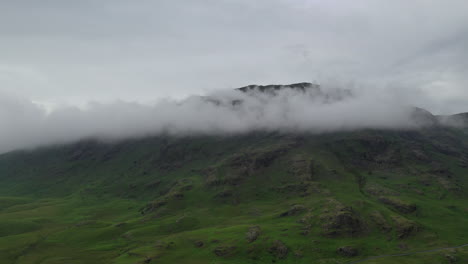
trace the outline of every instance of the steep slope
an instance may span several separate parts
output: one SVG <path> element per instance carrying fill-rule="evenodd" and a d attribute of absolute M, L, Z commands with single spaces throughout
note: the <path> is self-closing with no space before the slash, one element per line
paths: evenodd
<path fill-rule="evenodd" d="M 343 133 L 312 134 L 252 133 L 226 137 L 156 137 L 106 144 L 90 140 L 73 144 L 0 155 L 0 259 L 2 263 L 288 263 L 346 263 L 368 256 L 407 252 L 464 244 L 468 235 L 467 178 L 468 166 L 468 136 L 464 129 L 432 126 L 419 130 L 397 131 L 365 130 Z M 467 261 L 468 251 L 461 249 L 410 256 L 397 261 L 403 263 L 446 263 Z M 366 263 L 395 263 L 394 259 L 381 258 Z"/>

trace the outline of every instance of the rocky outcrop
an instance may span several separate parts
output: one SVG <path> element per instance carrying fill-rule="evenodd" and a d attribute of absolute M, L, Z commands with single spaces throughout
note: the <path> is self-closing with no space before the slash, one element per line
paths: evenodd
<path fill-rule="evenodd" d="M 257 172 L 270 166 L 276 160 L 284 155 L 293 147 L 298 143 L 292 141 L 288 141 L 263 149 L 255 149 L 234 155 L 226 159 L 218 166 L 207 168 L 202 172 L 205 176 L 206 185 L 211 187 L 224 185 L 237 186 L 241 184 L 246 178 L 251 177 Z M 219 172 L 223 170 L 223 174 Z"/>
<path fill-rule="evenodd" d="M 345 246 L 338 248 L 337 251 L 338 254 L 345 257 L 353 257 L 358 255 L 358 250 L 356 248 L 349 246 Z"/>
<path fill-rule="evenodd" d="M 313 161 L 305 157 L 300 156 L 296 156 L 291 160 L 289 172 L 293 175 L 292 176 L 298 180 L 303 181 L 309 181 L 313 180 L 313 176 L 315 172 L 315 168 L 314 163 Z"/>
<path fill-rule="evenodd" d="M 195 247 L 200 248 L 204 247 L 204 242 L 200 240 L 196 241 L 195 240 L 194 245 Z"/>
<path fill-rule="evenodd" d="M 414 222 L 403 217 L 399 216 L 393 216 L 391 217 L 394 223 L 396 233 L 398 238 L 401 239 L 407 238 L 413 234 L 417 233 L 419 229 L 418 225 Z"/>
<path fill-rule="evenodd" d="M 289 250 L 287 246 L 281 241 L 279 240 L 275 240 L 277 241 L 274 241 L 272 246 L 269 249 L 270 254 L 271 254 L 277 258 L 282 259 L 286 258 L 289 252 Z"/>
<path fill-rule="evenodd" d="M 379 201 L 388 206 L 401 213 L 407 214 L 415 212 L 417 210 L 417 206 L 415 204 L 409 203 L 397 198 L 393 197 L 392 197 L 383 196 L 379 198 Z"/>
<path fill-rule="evenodd" d="M 306 210 L 305 206 L 298 204 L 291 206 L 291 208 L 284 212 L 280 214 L 280 217 L 290 216 L 294 216 L 302 213 Z"/>
<path fill-rule="evenodd" d="M 217 246 L 213 251 L 214 254 L 219 257 L 225 257 L 230 256 L 234 254 L 237 247 L 233 246 Z"/>
<path fill-rule="evenodd" d="M 353 209 L 353 208 L 340 205 L 338 207 L 331 209 L 327 209 L 320 217 L 322 224 L 322 234 L 327 237 L 356 236 L 364 231 L 364 223 Z"/>
<path fill-rule="evenodd" d="M 386 233 L 390 232 L 392 230 L 392 226 L 391 225 L 387 220 L 380 212 L 376 211 L 375 211 L 370 214 L 370 219 L 376 224 L 378 229 L 383 232 Z"/>
<path fill-rule="evenodd" d="M 258 226 L 251 226 L 246 233 L 246 239 L 248 243 L 252 243 L 252 242 L 256 241 L 261 234 L 261 228 Z"/>
<path fill-rule="evenodd" d="M 439 124 L 439 120 L 433 114 L 426 110 L 421 108 L 415 107 L 411 109 L 410 116 L 410 121 L 412 121 L 412 124 L 418 127 L 427 127 L 434 126 Z"/>
<path fill-rule="evenodd" d="M 269 93 L 274 93 L 281 90 L 288 89 L 304 92 L 308 90 L 312 90 L 317 92 L 321 92 L 320 87 L 319 85 L 305 82 L 301 83 L 297 83 L 286 85 L 250 85 L 243 87 L 235 89 L 242 92 L 260 91 L 258 92 Z"/>
<path fill-rule="evenodd" d="M 180 200 L 184 198 L 184 193 L 189 191 L 193 189 L 193 185 L 191 179 L 182 179 L 177 181 L 169 187 L 165 194 L 151 202 L 147 203 L 144 207 L 139 210 L 141 214 L 145 214 L 153 212 L 162 207 L 166 205 L 170 202 L 176 200 Z"/>

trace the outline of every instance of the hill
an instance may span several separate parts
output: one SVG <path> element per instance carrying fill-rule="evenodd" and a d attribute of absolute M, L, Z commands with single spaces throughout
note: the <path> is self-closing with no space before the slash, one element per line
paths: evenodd
<path fill-rule="evenodd" d="M 415 115 L 429 117 L 432 125 L 410 130 L 362 130 L 319 134 L 299 133 L 255 132 L 226 136 L 158 136 L 108 143 L 92 140 L 25 151 L 15 151 L 0 156 L 0 262 L 21 264 L 96 263 L 349 263 L 371 256 L 417 252 L 466 244 L 468 235 L 468 134 L 464 126 L 446 126 L 430 113 L 418 110 Z M 464 263 L 468 260 L 468 248 L 458 248 L 398 257 L 386 257 L 360 262 L 367 263 Z"/>

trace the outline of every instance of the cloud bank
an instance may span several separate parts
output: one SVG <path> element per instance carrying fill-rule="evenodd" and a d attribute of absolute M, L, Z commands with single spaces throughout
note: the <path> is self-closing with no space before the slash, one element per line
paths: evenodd
<path fill-rule="evenodd" d="M 239 90 L 217 91 L 205 96 L 191 96 L 182 100 L 164 99 L 150 105 L 121 101 L 109 103 L 89 103 L 84 107 L 64 106 L 49 110 L 42 106 L 25 99 L 4 95 L 0 97 L 0 152 L 59 143 L 66 143 L 91 137 L 109 140 L 115 140 L 161 134 L 174 136 L 195 135 L 226 135 L 257 131 L 307 132 L 318 133 L 369 128 L 398 129 L 411 129 L 417 125 L 412 114 L 413 109 L 400 94 L 383 89 L 342 89 L 332 85 L 323 85 L 319 88 L 313 86 L 303 90 L 284 87 L 278 90 L 260 91 L 257 87 L 244 92 Z"/>

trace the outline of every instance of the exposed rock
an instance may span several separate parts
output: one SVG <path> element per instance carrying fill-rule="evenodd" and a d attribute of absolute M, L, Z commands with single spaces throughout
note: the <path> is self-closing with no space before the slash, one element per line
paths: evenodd
<path fill-rule="evenodd" d="M 288 210 L 280 214 L 281 217 L 290 216 L 298 215 L 299 214 L 305 211 L 307 209 L 302 205 L 301 205 L 297 204 L 299 205 L 294 205 Z"/>
<path fill-rule="evenodd" d="M 392 227 L 381 213 L 377 211 L 375 211 L 370 214 L 370 217 L 380 230 L 386 233 L 391 231 L 392 229 Z"/>
<path fill-rule="evenodd" d="M 295 250 L 294 252 L 294 256 L 297 258 L 302 258 L 304 255 L 302 251 L 300 250 Z"/>
<path fill-rule="evenodd" d="M 343 207 L 336 210 L 327 213 L 321 216 L 321 220 L 324 224 L 322 225 L 323 235 L 328 237 L 349 236 L 353 236 L 358 234 L 363 231 L 363 223 L 351 207 Z"/>
<path fill-rule="evenodd" d="M 310 234 L 310 227 L 311 226 L 302 228 L 302 230 L 300 234 L 304 236 L 306 236 Z"/>
<path fill-rule="evenodd" d="M 160 208 L 168 203 L 168 199 L 164 197 L 157 200 L 149 203 L 144 206 L 144 207 L 140 209 L 140 213 L 143 214 L 144 214 L 156 211 L 159 207 Z"/>
<path fill-rule="evenodd" d="M 161 183 L 161 180 L 156 180 L 151 182 L 150 182 L 145 185 L 145 188 L 150 189 L 154 189 L 158 187 Z"/>
<path fill-rule="evenodd" d="M 151 213 L 164 206 L 170 202 L 174 200 L 180 200 L 185 197 L 184 193 L 193 189 L 192 180 L 188 179 L 182 179 L 174 182 L 162 196 L 155 200 L 147 204 L 139 210 L 141 214 Z"/>
<path fill-rule="evenodd" d="M 127 223 L 123 222 L 121 222 L 116 224 L 113 226 L 118 228 L 123 227 L 127 225 Z"/>
<path fill-rule="evenodd" d="M 358 250 L 353 247 L 349 246 L 344 246 L 337 249 L 337 253 L 343 256 L 348 257 L 353 257 L 358 255 Z"/>
<path fill-rule="evenodd" d="M 449 168 L 439 163 L 437 163 L 433 162 L 432 164 L 431 162 L 431 168 L 428 172 L 439 176 L 443 176 L 449 178 L 453 176 L 453 175 Z"/>
<path fill-rule="evenodd" d="M 437 125 L 439 123 L 438 120 L 433 114 L 426 110 L 421 108 L 415 107 L 411 110 L 410 117 L 413 124 L 419 127 L 428 127 Z"/>
<path fill-rule="evenodd" d="M 405 251 L 409 249 L 409 248 L 408 244 L 404 243 L 399 243 L 398 246 L 398 248 Z"/>
<path fill-rule="evenodd" d="M 411 203 L 408 203 L 394 197 L 381 197 L 380 196 L 379 201 L 386 205 L 387 205 L 401 213 L 408 214 L 416 211 L 417 207 L 417 206 Z"/>
<path fill-rule="evenodd" d="M 220 192 L 215 195 L 215 198 L 220 199 L 231 197 L 233 196 L 233 191 L 231 190 L 224 190 Z"/>
<path fill-rule="evenodd" d="M 236 249 L 236 247 L 234 246 L 217 246 L 213 251 L 216 256 L 223 257 L 229 256 L 233 255 Z"/>
<path fill-rule="evenodd" d="M 411 151 L 411 155 L 415 158 L 420 161 L 426 162 L 430 162 L 431 160 L 427 154 L 421 149 L 412 149 Z"/>
<path fill-rule="evenodd" d="M 281 241 L 279 240 L 275 240 L 277 241 L 274 241 L 272 246 L 269 248 L 269 252 L 276 257 L 280 259 L 282 259 L 286 258 L 289 251 L 288 247 Z"/>
<path fill-rule="evenodd" d="M 253 226 L 251 227 L 250 227 L 246 234 L 246 238 L 249 243 L 251 243 L 257 240 L 257 239 L 261 234 L 261 228 L 258 226 Z"/>
<path fill-rule="evenodd" d="M 323 188 L 319 183 L 310 181 L 305 181 L 297 183 L 286 184 L 280 187 L 274 188 L 274 191 L 281 193 L 292 194 L 302 197 L 303 197 L 316 193 L 328 194 L 329 191 Z"/>
<path fill-rule="evenodd" d="M 456 256 L 450 254 L 446 254 L 445 257 L 448 261 L 450 263 L 456 263 L 458 260 Z"/>
<path fill-rule="evenodd" d="M 152 259 L 151 257 L 147 257 L 140 263 L 142 263 L 146 264 L 151 263 Z"/>
<path fill-rule="evenodd" d="M 290 169 L 290 173 L 297 179 L 301 181 L 309 181 L 313 179 L 313 176 L 315 171 L 313 162 L 310 160 L 301 156 L 297 156 L 291 160 Z"/>
<path fill-rule="evenodd" d="M 414 222 L 403 217 L 399 216 L 391 216 L 392 220 L 393 220 L 397 236 L 400 240 L 406 238 L 415 233 L 419 231 L 418 225 Z"/>
<path fill-rule="evenodd" d="M 175 243 L 171 241 L 171 242 L 168 243 L 160 240 L 156 241 L 156 242 L 154 246 L 155 248 L 164 249 L 170 249 L 175 247 Z"/>
<path fill-rule="evenodd" d="M 320 89 L 320 85 L 304 82 L 302 83 L 297 83 L 286 85 L 251 85 L 235 89 L 244 92 L 257 91 L 261 92 L 274 94 L 278 91 L 284 89 L 289 89 L 296 90 L 304 92 L 309 89 L 314 91 L 321 92 Z"/>
<path fill-rule="evenodd" d="M 374 183 L 370 183 L 372 184 L 366 184 L 364 188 L 364 191 L 368 194 L 376 196 L 387 195 L 398 195 L 398 193 L 397 192 L 390 189 Z"/>
<path fill-rule="evenodd" d="M 200 241 L 195 241 L 194 243 L 195 247 L 200 248 L 204 246 L 204 242 L 199 240 Z"/>
<path fill-rule="evenodd" d="M 276 145 L 263 149 L 255 149 L 233 155 L 222 162 L 222 164 L 216 167 L 211 167 L 204 170 L 205 180 L 207 186 L 219 186 L 223 185 L 238 186 L 247 178 L 253 175 L 259 171 L 270 166 L 274 161 L 288 152 L 291 148 L 297 144 L 294 140 L 287 140 L 289 141 L 279 143 Z M 219 171 L 223 171 L 223 173 L 219 173 Z"/>

